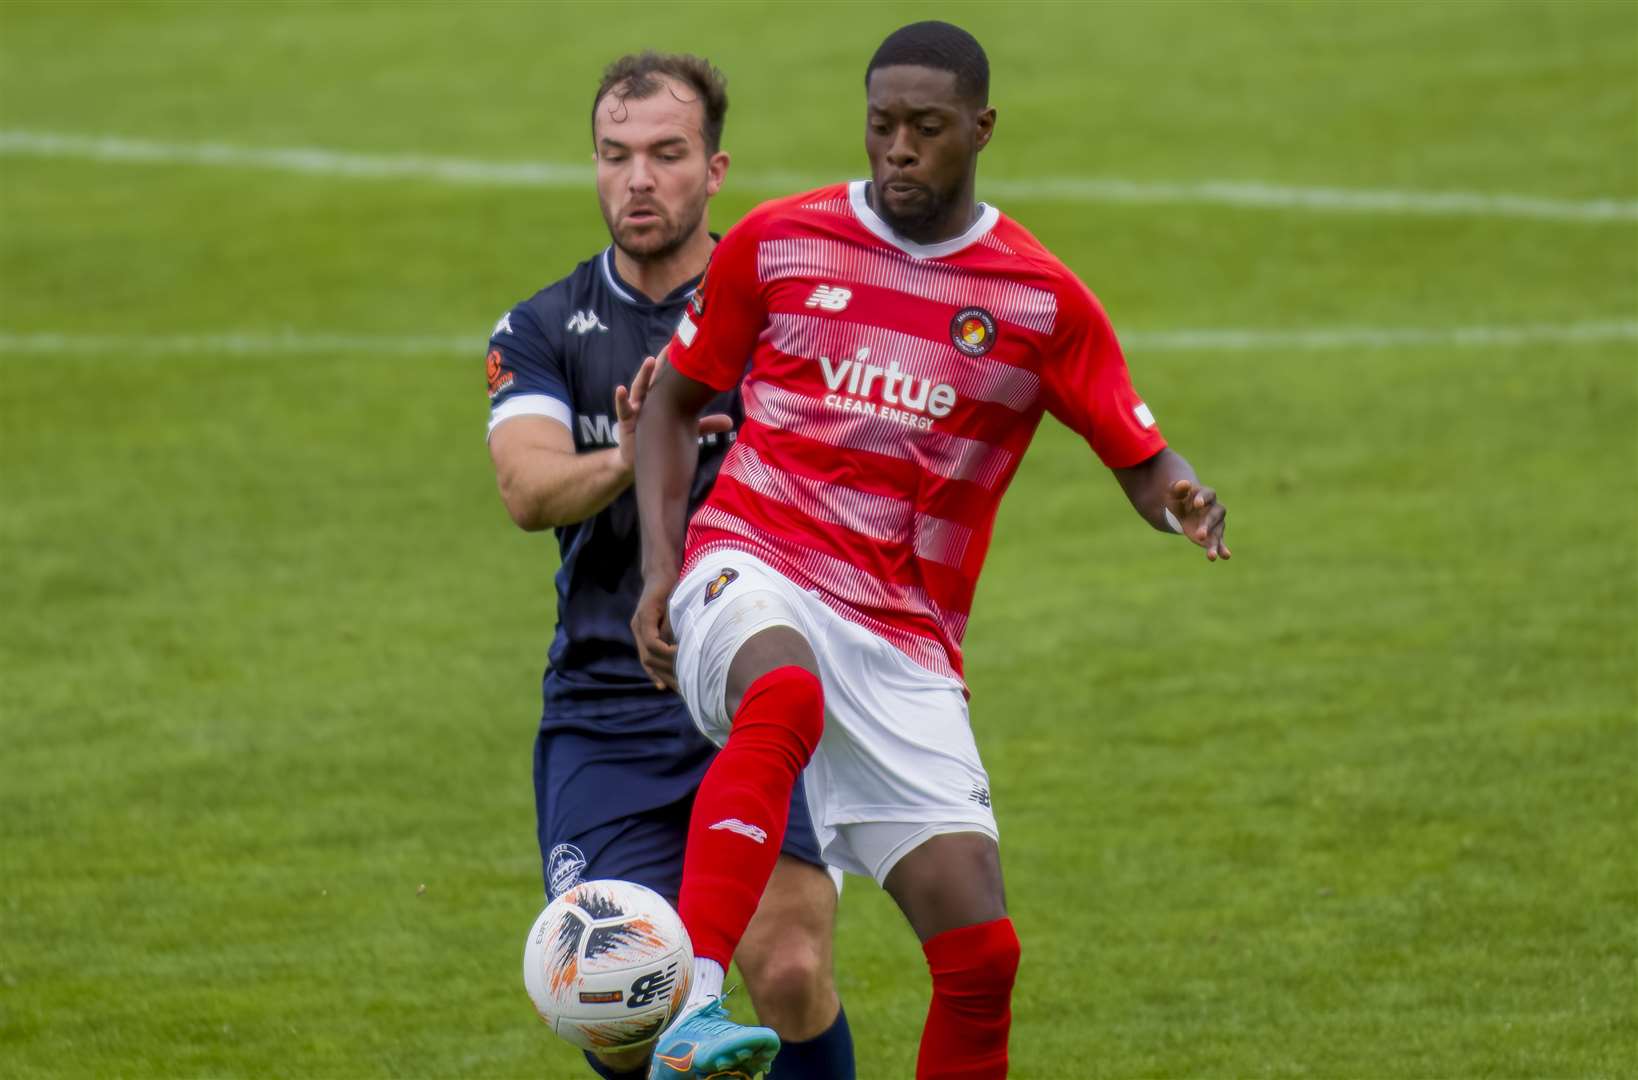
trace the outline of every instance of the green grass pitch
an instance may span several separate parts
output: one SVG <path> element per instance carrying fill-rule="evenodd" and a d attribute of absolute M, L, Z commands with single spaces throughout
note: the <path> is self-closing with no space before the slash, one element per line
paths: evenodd
<path fill-rule="evenodd" d="M 540 901 L 528 770 L 556 549 L 507 522 L 484 448 L 483 342 L 497 314 L 606 242 L 592 190 L 31 152 L 48 135 L 589 166 L 588 95 L 611 57 L 644 45 L 706 52 L 730 75 L 729 184 L 712 211 L 719 228 L 789 184 L 862 174 L 862 66 L 884 33 L 916 17 L 952 17 L 987 44 L 1000 120 L 979 181 L 1087 280 L 1131 339 L 1130 366 L 1166 432 L 1228 504 L 1233 563 L 1217 566 L 1139 523 L 1082 443 L 1047 423 L 1005 505 L 967 643 L 975 728 L 992 775 L 1011 904 L 1026 949 L 1015 1003 L 1014 1076 L 1034 1080 L 1092 1077 L 1618 1077 L 1638 1068 L 1638 171 L 1638 5 L 1569 2 L 1440 4 L 34 5 L 0 5 L 0 1075 L 14 1076 L 577 1077 L 577 1057 L 534 1021 L 517 974 L 522 940 Z M 928 987 L 913 936 L 870 883 L 852 879 L 844 897 L 837 961 L 865 1080 L 908 1078 Z M 1413 193 L 1406 204 L 1370 210 L 1074 195 L 1076 183 L 1113 178 L 1156 187 L 1224 182 Z M 1153 335 L 1189 329 L 1430 332 L 1340 345 L 1172 348 Z M 1613 213 L 1452 208 L 1439 192 L 1505 193 Z M 197 337 L 295 335 L 285 349 L 232 349 Z M 1549 327 L 1529 337 L 1451 338 L 1450 329 Z"/>

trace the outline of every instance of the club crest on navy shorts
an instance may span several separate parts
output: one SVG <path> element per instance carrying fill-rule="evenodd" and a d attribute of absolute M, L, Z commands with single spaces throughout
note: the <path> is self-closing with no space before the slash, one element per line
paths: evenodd
<path fill-rule="evenodd" d="M 556 845 L 551 851 L 547 859 L 548 887 L 553 899 L 580 882 L 588 864 L 585 854 L 575 845 L 565 843 Z"/>
<path fill-rule="evenodd" d="M 719 596 L 739 575 L 737 571 L 725 567 L 707 586 L 703 603 L 707 605 Z"/>

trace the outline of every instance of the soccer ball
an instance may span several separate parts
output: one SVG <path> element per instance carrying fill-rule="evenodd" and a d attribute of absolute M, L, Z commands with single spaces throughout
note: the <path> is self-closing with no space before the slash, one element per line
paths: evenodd
<path fill-rule="evenodd" d="M 687 999 L 693 964 L 692 944 L 679 916 L 659 893 L 623 880 L 598 880 L 580 883 L 551 902 L 537 918 L 526 939 L 523 968 L 525 986 L 539 1016 L 556 1034 L 583 1050 L 615 1050 L 652 1040 L 672 1021 Z"/>

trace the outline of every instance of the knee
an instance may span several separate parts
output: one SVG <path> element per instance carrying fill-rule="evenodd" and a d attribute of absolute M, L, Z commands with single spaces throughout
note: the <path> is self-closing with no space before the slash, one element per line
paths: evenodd
<path fill-rule="evenodd" d="M 816 675 L 800 666 L 788 665 L 768 672 L 751 683 L 737 705 L 734 720 L 736 732 L 771 718 L 794 733 L 808 755 L 814 752 L 823 733 L 824 705 L 822 683 Z"/>
<path fill-rule="evenodd" d="M 997 998 L 1004 1000 L 1010 997 L 1021 958 L 1021 946 L 1010 918 L 949 931 L 928 942 L 926 949 L 936 994 L 977 1004 Z"/>
<path fill-rule="evenodd" d="M 771 948 L 743 949 L 736 959 L 746 978 L 747 987 L 759 1016 L 776 1029 L 805 1016 L 828 1001 L 831 974 L 822 950 L 813 942 L 800 938 L 793 940 L 787 938 Z"/>

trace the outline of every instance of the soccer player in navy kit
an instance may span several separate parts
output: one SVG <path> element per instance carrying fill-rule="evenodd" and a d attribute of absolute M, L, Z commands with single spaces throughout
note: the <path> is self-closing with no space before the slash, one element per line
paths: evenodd
<path fill-rule="evenodd" d="M 621 878 L 642 883 L 676 900 L 693 795 L 714 753 L 678 697 L 658 686 L 639 663 L 629 622 L 642 586 L 637 509 L 632 487 L 635 421 L 654 370 L 650 357 L 669 339 L 700 282 L 716 240 L 707 228 L 706 204 L 723 182 L 729 158 L 719 147 L 727 100 L 721 74 L 698 57 L 647 53 L 622 58 L 608 67 L 594 99 L 592 121 L 599 202 L 614 243 L 502 317 L 492 333 L 486 364 L 490 398 L 489 445 L 503 501 L 516 525 L 528 531 L 555 529 L 562 556 L 557 578 L 558 622 L 543 686 L 544 706 L 534 764 L 538 835 L 549 897 L 582 879 Z M 768 1080 L 848 1080 L 854 1076 L 851 1036 L 832 981 L 830 945 L 838 892 L 822 863 L 800 786 L 791 799 L 791 823 L 770 888 L 736 957 L 762 1022 L 778 1031 L 786 1046 Z M 720 396 L 700 422 L 700 461 L 690 500 L 698 505 L 711 486 L 741 414 L 736 390 Z M 650 1048 L 587 1057 L 602 1077 L 646 1077 Z"/>

